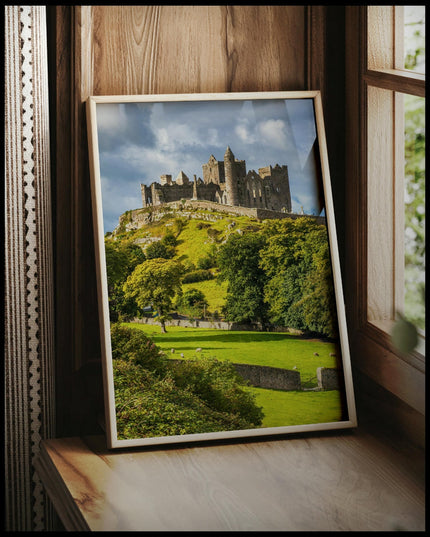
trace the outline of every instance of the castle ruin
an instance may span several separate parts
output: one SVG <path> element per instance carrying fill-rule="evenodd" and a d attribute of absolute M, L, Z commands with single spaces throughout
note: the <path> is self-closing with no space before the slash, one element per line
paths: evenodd
<path fill-rule="evenodd" d="M 258 169 L 258 173 L 253 170 L 247 172 L 245 160 L 237 160 L 229 147 L 227 147 L 223 161 L 218 161 L 212 154 L 207 163 L 202 165 L 203 179 L 195 175 L 192 182 L 182 170 L 173 181 L 171 175 L 165 174 L 160 176 L 160 182 L 154 182 L 149 186 L 141 184 L 142 203 L 143 207 L 156 206 L 171 202 L 182 200 L 200 200 L 214 202 L 224 205 L 266 209 L 286 213 L 291 213 L 291 199 L 289 183 L 288 167 L 284 165 L 267 166 Z"/>

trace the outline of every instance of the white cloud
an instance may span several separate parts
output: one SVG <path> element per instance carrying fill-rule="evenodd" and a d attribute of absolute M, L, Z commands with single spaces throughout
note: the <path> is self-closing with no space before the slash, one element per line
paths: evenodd
<path fill-rule="evenodd" d="M 207 143 L 211 145 L 219 145 L 220 143 L 218 131 L 216 128 L 212 128 L 208 129 Z"/>
<path fill-rule="evenodd" d="M 123 106 L 116 104 L 102 103 L 104 104 L 98 104 L 96 108 L 97 118 L 97 124 L 99 130 L 106 131 L 123 131 L 127 125 L 127 117 Z"/>
<path fill-rule="evenodd" d="M 264 143 L 272 146 L 278 149 L 285 149 L 287 146 L 287 139 L 286 126 L 284 121 L 279 119 L 270 119 L 259 123 L 259 129 L 262 139 Z"/>
<path fill-rule="evenodd" d="M 170 173 L 169 170 L 176 167 L 176 160 L 173 153 L 169 151 L 165 151 L 159 148 L 142 147 L 137 145 L 128 145 L 123 150 L 120 157 L 123 161 L 127 161 L 129 165 L 132 165 L 135 170 L 143 176 L 150 178 L 155 174 L 155 177 L 151 180 L 155 180 L 163 173 Z"/>
<path fill-rule="evenodd" d="M 198 177 L 202 175 L 202 161 L 191 153 L 180 148 L 165 150 L 165 146 L 159 146 L 154 148 L 142 147 L 135 145 L 128 145 L 123 149 L 119 158 L 131 165 L 136 172 L 136 181 L 140 181 L 148 185 L 155 181 L 159 181 L 160 174 L 171 174 L 174 179 L 181 170 L 192 180 L 195 173 Z"/>
<path fill-rule="evenodd" d="M 257 142 L 257 137 L 255 133 L 255 129 L 250 128 L 248 120 L 242 120 L 235 128 L 235 133 L 241 141 L 247 144 L 252 144 Z"/>
<path fill-rule="evenodd" d="M 207 147 L 208 143 L 213 143 L 218 137 L 217 129 L 210 129 L 209 131 L 205 131 L 202 129 L 194 128 L 188 124 L 171 122 L 168 127 L 154 128 L 153 131 L 155 135 L 159 149 L 168 153 L 172 153 L 176 151 L 180 151 L 185 148 L 198 147 Z"/>

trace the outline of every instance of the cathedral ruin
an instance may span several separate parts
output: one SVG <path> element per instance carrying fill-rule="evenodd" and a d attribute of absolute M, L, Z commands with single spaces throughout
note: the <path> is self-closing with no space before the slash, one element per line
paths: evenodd
<path fill-rule="evenodd" d="M 266 209 L 290 214 L 292 209 L 289 182 L 288 167 L 284 165 L 268 166 L 258 169 L 258 174 L 255 170 L 246 171 L 246 161 L 236 159 L 230 148 L 227 147 L 223 160 L 218 161 L 212 154 L 207 163 L 202 165 L 202 171 L 203 179 L 195 175 L 192 182 L 184 172 L 180 171 L 176 179 L 172 181 L 172 175 L 165 174 L 160 176 L 160 182 L 154 182 L 149 186 L 141 184 L 142 203 L 143 207 L 156 206 L 171 202 L 182 200 L 201 200 L 213 202 L 224 205 Z"/>

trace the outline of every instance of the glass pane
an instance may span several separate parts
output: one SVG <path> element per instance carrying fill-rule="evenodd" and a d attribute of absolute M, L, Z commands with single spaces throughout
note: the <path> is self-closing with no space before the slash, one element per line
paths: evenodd
<path fill-rule="evenodd" d="M 405 94 L 404 104 L 405 116 L 405 296 L 404 311 L 406 318 L 415 324 L 421 330 L 425 331 L 425 181 L 425 98 Z"/>
<path fill-rule="evenodd" d="M 406 69 L 421 73 L 425 73 L 425 6 L 404 6 L 404 47 L 405 55 L 404 60 Z"/>

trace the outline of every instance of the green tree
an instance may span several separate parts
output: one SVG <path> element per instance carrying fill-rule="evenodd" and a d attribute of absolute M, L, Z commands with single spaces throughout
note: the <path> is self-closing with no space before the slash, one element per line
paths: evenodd
<path fill-rule="evenodd" d="M 181 277 L 183 270 L 182 264 L 174 260 L 168 260 L 160 258 L 156 258 L 147 260 L 135 268 L 133 272 L 127 279 L 123 287 L 124 292 L 126 297 L 134 298 L 138 306 L 143 309 L 145 307 L 151 305 L 156 312 L 163 333 L 166 332 L 165 323 L 169 316 L 172 306 L 172 301 L 175 295 L 181 293 Z"/>
<path fill-rule="evenodd" d="M 265 300 L 269 307 L 270 322 L 293 328 L 314 331 L 327 336 L 335 337 L 337 325 L 331 267 L 326 227 L 317 223 L 315 219 L 304 217 L 295 220 L 288 219 L 269 222 L 265 227 L 266 245 L 260 253 L 261 265 L 268 277 L 264 292 Z"/>
<path fill-rule="evenodd" d="M 425 189 L 425 99 L 405 94 L 405 314 L 407 318 L 421 329 L 425 329 Z"/>
<path fill-rule="evenodd" d="M 308 330 L 322 334 L 329 337 L 338 337 L 336 306 L 329 247 L 325 228 L 321 225 L 319 229 L 314 231 L 309 234 L 305 247 L 312 259 L 310 265 L 309 271 L 303 282 L 302 289 L 302 298 L 298 304 L 302 309 L 305 325 Z"/>
<path fill-rule="evenodd" d="M 249 322 L 258 321 L 265 325 L 267 318 L 267 305 L 264 300 L 264 288 L 266 281 L 266 274 L 260 266 L 260 250 L 264 247 L 265 238 L 259 233 L 246 233 L 242 235 L 232 233 L 226 243 L 219 248 L 217 262 L 219 269 L 219 278 L 228 282 L 226 299 L 224 310 L 225 318 L 230 321 L 239 322 Z"/>
<path fill-rule="evenodd" d="M 146 248 L 145 253 L 147 259 L 153 259 L 157 258 L 170 259 L 174 257 L 175 253 L 175 248 L 172 246 L 163 242 L 164 241 L 160 240 L 149 244 Z"/>
<path fill-rule="evenodd" d="M 137 313 L 137 307 L 135 301 L 124 296 L 123 285 L 127 278 L 133 271 L 136 266 L 145 260 L 145 255 L 140 247 L 132 243 L 120 241 L 115 242 L 106 238 L 105 243 L 105 254 L 107 273 L 110 318 L 113 323 L 120 319 L 135 316 Z"/>
<path fill-rule="evenodd" d="M 203 292 L 195 288 L 190 288 L 177 298 L 176 307 L 180 313 L 182 313 L 192 318 L 200 318 L 204 317 L 208 306 L 208 302 Z"/>
<path fill-rule="evenodd" d="M 161 242 L 165 245 L 167 246 L 176 247 L 178 243 L 178 240 L 174 233 L 170 230 L 168 230 L 163 237 Z"/>

